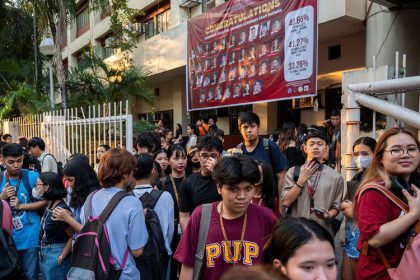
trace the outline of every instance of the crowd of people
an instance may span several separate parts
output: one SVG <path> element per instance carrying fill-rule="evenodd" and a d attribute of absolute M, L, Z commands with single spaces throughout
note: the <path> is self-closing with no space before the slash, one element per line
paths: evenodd
<path fill-rule="evenodd" d="M 12 136 L 4 134 L 1 142 L 0 207 L 0 279 L 179 279 L 183 280 L 210 279 L 329 279 L 397 279 L 394 273 L 400 273 L 408 280 L 420 275 L 418 263 L 412 256 L 420 254 L 416 233 L 420 232 L 420 212 L 419 141 L 416 135 L 403 128 L 390 128 L 377 140 L 362 136 L 353 145 L 353 157 L 358 173 L 347 183 L 341 174 L 340 115 L 337 111 L 321 126 L 310 126 L 285 123 L 280 131 L 274 131 L 268 139 L 260 135 L 260 118 L 254 112 L 243 112 L 238 118 L 238 125 L 243 141 L 234 148 L 224 148 L 224 131 L 218 128 L 216 118 L 203 118 L 188 126 L 184 138 L 181 124 L 177 124 L 174 133 L 159 120 L 155 131 L 144 131 L 138 135 L 134 154 L 122 148 L 112 148 L 104 143 L 97 148 L 97 162 L 91 166 L 86 155 L 74 154 L 63 167 L 47 150 L 43 139 L 36 137 L 31 139 L 19 138 L 19 143 L 12 143 Z M 334 239 L 337 234 L 340 238 L 343 251 L 341 271 L 338 270 Z M 407 270 L 407 262 L 418 266 Z"/>

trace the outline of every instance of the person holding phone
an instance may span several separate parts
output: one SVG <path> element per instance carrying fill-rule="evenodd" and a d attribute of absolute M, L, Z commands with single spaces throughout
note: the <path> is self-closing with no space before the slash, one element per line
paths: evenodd
<path fill-rule="evenodd" d="M 287 213 L 294 217 L 302 217 L 314 220 L 324 227 L 331 233 L 333 233 L 331 223 L 331 219 L 338 215 L 344 191 L 344 181 L 340 174 L 328 166 L 322 163 L 323 156 L 328 149 L 327 140 L 327 136 L 320 128 L 308 134 L 304 147 L 304 150 L 307 155 L 306 162 L 301 166 L 296 166 L 289 169 L 286 174 L 285 182 L 283 186 L 282 201 L 284 207 L 288 208 Z"/>

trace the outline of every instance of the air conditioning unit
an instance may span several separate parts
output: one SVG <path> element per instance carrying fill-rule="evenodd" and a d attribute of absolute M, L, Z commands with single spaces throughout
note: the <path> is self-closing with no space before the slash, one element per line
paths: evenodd
<path fill-rule="evenodd" d="M 186 8 L 190 8 L 189 9 L 197 6 L 201 4 L 201 0 L 181 0 L 180 7 Z"/>
<path fill-rule="evenodd" d="M 109 37 L 104 41 L 105 43 L 105 47 L 109 47 L 115 43 L 115 37 Z"/>
<path fill-rule="evenodd" d="M 144 27 L 146 27 L 144 23 L 141 23 L 137 22 L 133 24 L 132 25 L 132 32 L 136 34 L 136 35 L 140 35 L 145 33 L 146 28 Z"/>

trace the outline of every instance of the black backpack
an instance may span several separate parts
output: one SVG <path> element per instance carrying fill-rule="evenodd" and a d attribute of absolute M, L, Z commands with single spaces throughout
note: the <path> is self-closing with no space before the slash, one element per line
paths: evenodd
<path fill-rule="evenodd" d="M 91 193 L 86 200 L 84 212 L 86 222 L 83 227 L 74 244 L 71 262 L 71 268 L 68 273 L 67 279 L 72 280 L 83 280 L 87 279 L 106 280 L 118 280 L 121 274 L 128 256 L 129 250 L 127 249 L 121 266 L 121 270 L 115 270 L 114 261 L 112 257 L 110 246 L 107 236 L 107 232 L 105 224 L 108 218 L 114 209 L 123 198 L 130 195 L 124 191 L 120 191 L 114 195 L 99 217 L 92 218 L 92 198 L 96 192 Z"/>
<path fill-rule="evenodd" d="M 0 279 L 24 279 L 19 266 L 18 259 L 18 252 L 15 244 L 11 234 L 6 230 L 1 227 L 2 223 L 3 211 L 3 204 L 0 199 Z"/>
<path fill-rule="evenodd" d="M 140 257 L 136 258 L 136 265 L 140 272 L 141 278 L 143 280 L 161 280 L 165 279 L 169 258 L 165 245 L 165 241 L 159 219 L 157 213 L 153 210 L 160 197 L 164 191 L 152 189 L 151 193 L 145 192 L 140 198 L 145 210 L 146 208 L 145 217 L 145 221 L 149 237 L 144 249 L 143 253 Z"/>

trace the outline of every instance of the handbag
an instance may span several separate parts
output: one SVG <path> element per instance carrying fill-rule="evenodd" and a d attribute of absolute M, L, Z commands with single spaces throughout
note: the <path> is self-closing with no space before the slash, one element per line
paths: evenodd
<path fill-rule="evenodd" d="M 383 263 L 389 275 L 392 280 L 412 280 L 419 279 L 420 271 L 420 219 L 412 226 L 413 232 L 409 239 L 398 267 L 393 268 L 385 256 L 380 248 L 377 248 L 378 252 Z M 409 209 L 408 205 L 401 200 L 390 191 L 382 186 L 375 184 L 369 184 L 360 191 L 359 198 L 364 191 L 368 189 L 376 189 L 382 193 L 396 205 L 406 213 L 408 213 Z M 367 241 L 364 241 L 363 244 L 362 254 L 367 255 L 368 245 Z"/>

